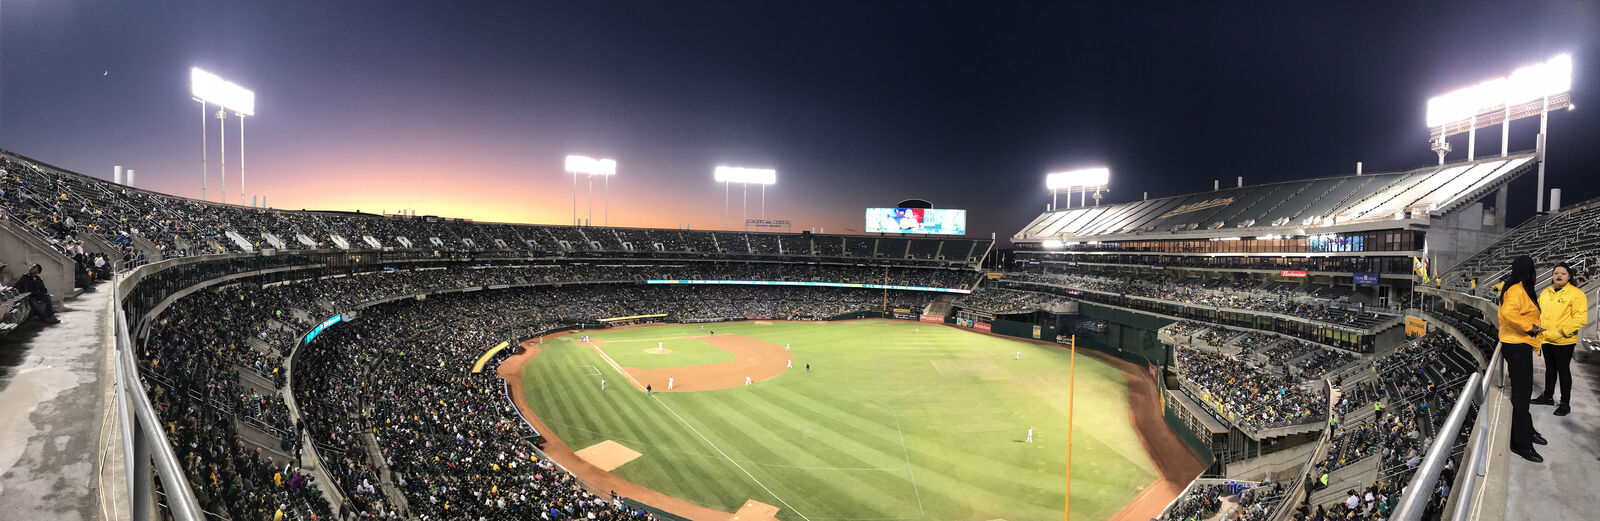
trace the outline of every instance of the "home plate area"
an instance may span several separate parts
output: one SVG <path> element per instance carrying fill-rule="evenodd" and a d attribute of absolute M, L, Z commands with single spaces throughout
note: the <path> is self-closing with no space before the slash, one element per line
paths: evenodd
<path fill-rule="evenodd" d="M 639 457 L 641 454 L 621 444 L 611 440 L 607 440 L 575 452 L 577 456 L 603 470 L 609 472 Z"/>

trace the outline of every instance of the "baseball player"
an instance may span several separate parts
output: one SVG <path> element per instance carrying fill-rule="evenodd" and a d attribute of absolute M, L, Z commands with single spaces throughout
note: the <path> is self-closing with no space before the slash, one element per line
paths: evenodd
<path fill-rule="evenodd" d="M 674 385 L 674 380 L 673 378 L 669 378 L 668 386 L 668 390 L 672 390 Z"/>
<path fill-rule="evenodd" d="M 603 391 L 605 388 L 605 380 L 603 377 L 600 381 L 600 389 Z"/>
<path fill-rule="evenodd" d="M 1031 427 L 1028 429 L 1026 442 L 1029 443 L 1033 443 L 1033 430 Z"/>
<path fill-rule="evenodd" d="M 792 360 L 790 360 L 786 362 L 786 368 L 792 368 Z"/>
<path fill-rule="evenodd" d="M 751 377 L 747 376 L 746 378 L 745 385 L 751 385 L 752 381 Z"/>

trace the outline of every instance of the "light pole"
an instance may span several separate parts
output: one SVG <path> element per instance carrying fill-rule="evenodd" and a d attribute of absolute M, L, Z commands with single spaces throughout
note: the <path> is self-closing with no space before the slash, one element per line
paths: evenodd
<path fill-rule="evenodd" d="M 1087 192 L 1091 189 L 1095 189 L 1097 202 L 1099 198 L 1099 191 L 1107 185 L 1109 180 L 1109 169 L 1104 167 L 1097 167 L 1070 171 L 1049 173 L 1046 179 L 1046 185 L 1052 196 L 1052 209 L 1056 203 L 1056 194 L 1064 190 L 1068 193 L 1068 208 L 1070 208 L 1072 188 L 1076 187 L 1082 190 L 1080 206 L 1086 206 Z"/>
<path fill-rule="evenodd" d="M 775 183 L 776 173 L 775 169 L 767 169 L 723 166 L 719 166 L 714 169 L 714 180 L 725 184 L 725 212 L 724 229 L 728 229 L 729 185 L 734 182 L 742 183 L 744 190 L 744 215 L 747 221 L 748 199 L 748 185 L 753 183 L 763 186 L 763 215 L 764 213 L 764 187 Z M 747 222 L 744 228 L 748 229 Z"/>
<path fill-rule="evenodd" d="M 202 104 L 202 200 L 208 200 L 207 190 L 208 178 L 206 132 L 207 102 L 220 106 L 215 117 L 222 121 L 219 131 L 221 137 L 220 164 L 223 190 L 221 202 L 226 203 L 225 132 L 225 121 L 227 113 L 230 109 L 240 118 L 241 178 L 240 184 L 241 204 L 243 200 L 242 182 L 243 178 L 242 156 L 243 146 L 243 117 L 254 115 L 254 92 L 239 86 L 198 68 L 191 68 L 191 96 Z"/>
<path fill-rule="evenodd" d="M 586 156 L 568 155 L 565 160 L 565 167 L 566 171 L 573 174 L 574 185 L 573 198 L 573 216 L 574 224 L 580 224 L 576 217 L 576 205 L 577 175 L 581 173 L 588 176 L 589 193 L 588 210 L 588 217 L 581 224 L 588 225 L 592 220 L 592 199 L 593 177 L 597 175 L 606 177 L 606 217 L 608 225 L 608 212 L 609 178 L 616 173 L 616 161 L 612 159 L 597 159 Z"/>
<path fill-rule="evenodd" d="M 196 99 L 200 102 L 202 117 L 202 201 L 207 200 L 208 171 L 207 160 L 207 140 L 206 129 L 208 117 L 206 106 L 206 102 L 202 99 Z"/>

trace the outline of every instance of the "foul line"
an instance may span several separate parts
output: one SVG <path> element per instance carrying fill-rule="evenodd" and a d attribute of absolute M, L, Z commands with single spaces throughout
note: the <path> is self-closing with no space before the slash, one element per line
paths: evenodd
<path fill-rule="evenodd" d="M 658 403 L 704 441 L 711 447 L 736 467 L 743 472 L 754 482 L 770 495 L 803 519 L 810 521 L 810 519 L 793 507 L 763 484 L 736 461 L 725 453 L 690 424 L 680 416 L 658 396 L 651 395 Z"/>
<path fill-rule="evenodd" d="M 908 475 L 913 486 L 919 509 L 919 518 L 925 518 L 925 514 L 922 503 L 920 499 L 920 490 L 915 481 L 914 474 L 909 457 L 908 449 L 905 443 L 903 432 L 900 426 L 897 413 L 893 413 L 903 452 L 906 460 Z"/>
<path fill-rule="evenodd" d="M 596 345 L 593 342 L 589 342 L 589 345 L 616 370 L 634 384 L 637 390 L 644 391 L 644 386 L 640 384 L 629 373 L 625 371 Z"/>

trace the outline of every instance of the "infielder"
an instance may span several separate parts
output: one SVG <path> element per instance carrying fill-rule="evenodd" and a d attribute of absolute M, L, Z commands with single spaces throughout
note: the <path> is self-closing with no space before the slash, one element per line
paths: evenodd
<path fill-rule="evenodd" d="M 786 368 L 792 368 L 792 360 L 788 360 L 787 363 Z"/>
<path fill-rule="evenodd" d="M 752 381 L 751 377 L 747 376 L 746 378 L 745 385 L 751 385 Z"/>
<path fill-rule="evenodd" d="M 668 390 L 673 390 L 674 380 L 673 378 L 669 378 L 668 386 Z"/>

